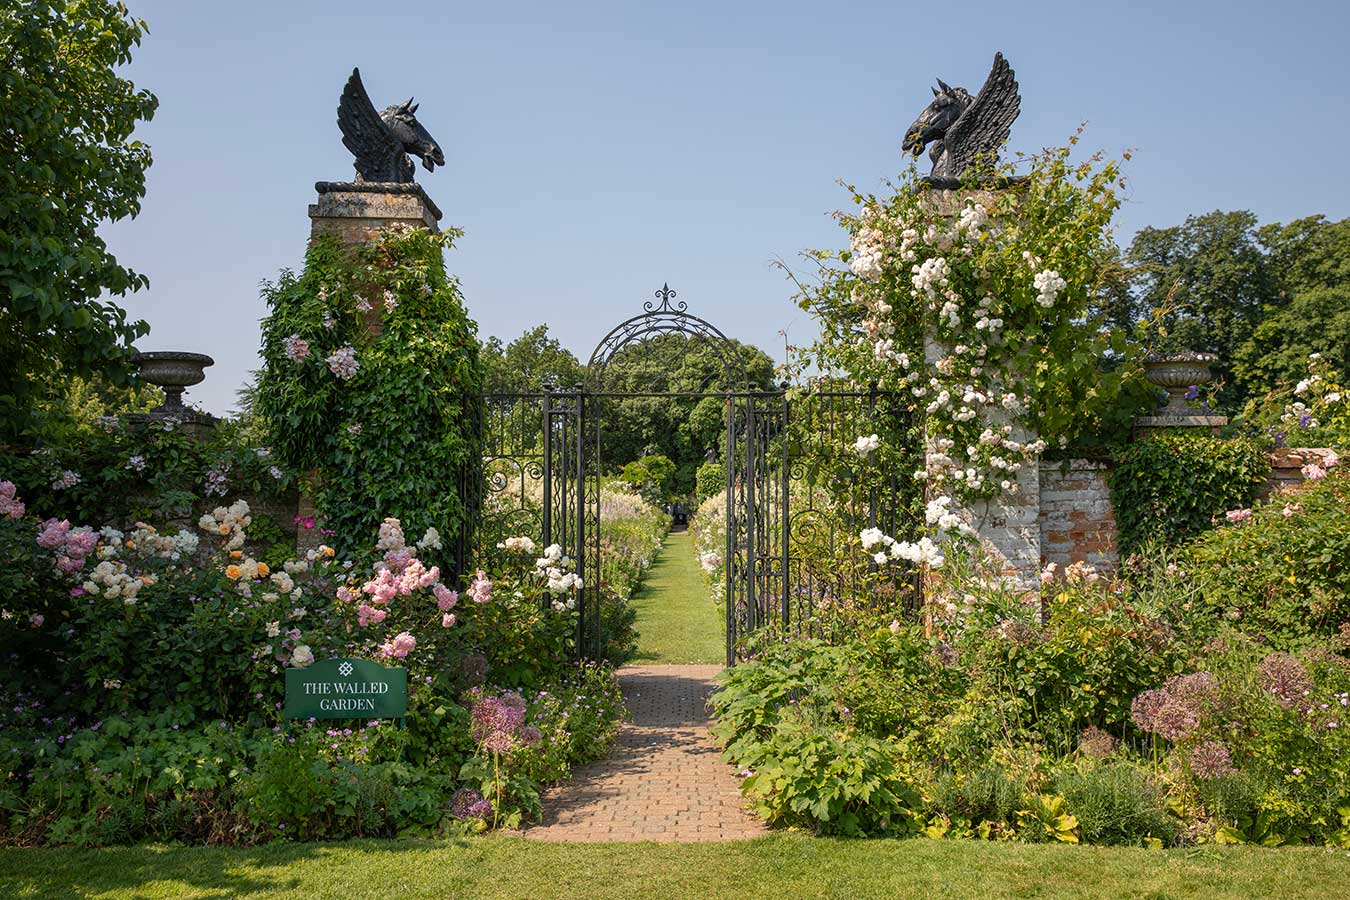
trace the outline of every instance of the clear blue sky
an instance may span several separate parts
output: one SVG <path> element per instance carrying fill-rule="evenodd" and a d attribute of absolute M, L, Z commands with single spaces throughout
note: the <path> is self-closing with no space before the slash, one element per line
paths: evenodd
<path fill-rule="evenodd" d="M 842 236 L 825 214 L 847 203 L 836 178 L 870 189 L 903 168 L 898 145 L 905 127 L 928 101 L 933 77 L 977 91 L 1000 48 L 1015 68 L 1024 100 L 1010 146 L 1027 151 L 1062 142 L 1082 120 L 1089 123 L 1086 144 L 1113 152 L 1135 147 L 1129 199 L 1119 219 L 1123 240 L 1142 225 L 1174 225 L 1190 213 L 1246 207 L 1268 222 L 1315 214 L 1350 216 L 1345 150 L 1350 144 L 1350 7 L 1342 0 L 1319 2 L 949 3 L 687 2 L 675 3 L 401 3 L 126 0 L 152 29 L 127 73 L 162 100 L 158 115 L 138 132 L 155 152 L 142 215 L 105 230 L 119 259 L 151 277 L 151 289 L 124 299 L 132 314 L 153 325 L 140 348 L 206 351 L 218 361 L 190 398 L 212 412 L 225 412 L 257 359 L 260 281 L 302 261 L 315 180 L 345 180 L 353 173 L 334 121 L 337 95 L 354 64 L 378 107 L 416 94 L 420 118 L 445 149 L 447 168 L 417 176 L 465 238 L 446 261 L 461 280 L 481 335 L 512 337 L 541 320 L 584 361 L 599 338 L 666 281 L 713 324 L 782 358 L 781 328 L 798 344 L 813 337 L 812 322 L 792 305 L 790 287 L 770 263 L 807 247 L 838 246 Z"/>

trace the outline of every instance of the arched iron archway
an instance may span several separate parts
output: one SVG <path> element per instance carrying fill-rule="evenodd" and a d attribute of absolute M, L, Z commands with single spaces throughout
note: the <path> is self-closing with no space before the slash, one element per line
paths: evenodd
<path fill-rule="evenodd" d="M 601 452 L 606 403 L 623 398 L 673 395 L 672 391 L 620 392 L 607 390 L 606 374 L 618 353 L 645 340 L 673 333 L 710 342 L 722 363 L 722 389 L 679 394 L 688 397 L 714 397 L 725 403 L 725 581 L 726 661 L 729 666 L 745 654 L 741 638 L 765 629 L 780 634 L 822 634 L 819 613 L 841 595 L 838 573 L 794 553 L 794 543 L 826 540 L 832 553 L 848 542 L 844 532 L 819 535 L 842 521 L 854 532 L 874 525 L 897 537 L 907 534 L 911 525 L 897 502 L 899 478 L 860 471 L 849 487 L 817 487 L 807 475 L 815 466 L 807 460 L 849 443 L 879 416 L 891 418 L 893 432 L 903 431 L 910 415 L 894 396 L 876 391 L 793 392 L 751 384 L 737 343 L 688 308 L 666 284 L 633 316 L 611 329 L 592 351 L 582 386 L 535 394 L 485 394 L 487 431 L 484 471 L 492 497 L 519 490 L 522 502 L 498 503 L 496 516 L 486 515 L 479 545 L 489 554 L 508 529 L 537 524 L 542 546 L 556 543 L 574 560 L 584 583 L 578 597 L 577 651 L 582 656 L 602 657 L 606 634 L 602 605 L 601 481 L 605 463 Z M 526 494 L 542 496 L 539 517 L 530 517 Z"/>
<path fill-rule="evenodd" d="M 613 328 L 596 346 L 588 362 L 585 384 L 586 391 L 603 391 L 606 371 L 614 356 L 629 345 L 660 335 L 677 334 L 687 337 L 707 339 L 717 351 L 723 367 L 723 386 L 728 390 L 749 390 L 750 385 L 736 344 L 720 330 L 707 321 L 687 311 L 687 302 L 671 302 L 678 294 L 666 284 L 654 294 L 658 302 L 646 301 L 643 305 L 643 312 L 628 319 Z"/>

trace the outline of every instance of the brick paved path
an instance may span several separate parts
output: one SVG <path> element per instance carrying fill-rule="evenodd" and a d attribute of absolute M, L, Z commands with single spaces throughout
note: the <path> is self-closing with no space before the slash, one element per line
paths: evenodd
<path fill-rule="evenodd" d="M 548 790 L 544 798 L 544 818 L 523 832 L 526 838 L 559 841 L 708 841 L 748 838 L 765 833 L 763 826 L 742 809 L 738 776 L 720 757 L 720 751 L 708 734 L 705 704 L 721 665 L 657 665 L 623 667 L 618 674 L 631 720 L 622 726 L 608 758 L 577 769 L 570 780 Z"/>

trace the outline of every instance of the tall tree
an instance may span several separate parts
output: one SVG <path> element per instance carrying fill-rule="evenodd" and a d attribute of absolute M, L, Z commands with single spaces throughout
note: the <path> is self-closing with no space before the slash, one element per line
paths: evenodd
<path fill-rule="evenodd" d="M 1215 372 L 1227 382 L 1222 396 L 1225 405 L 1236 405 L 1249 394 L 1245 386 L 1233 380 L 1233 368 L 1238 348 L 1250 338 L 1275 293 L 1257 233 L 1257 218 L 1246 210 L 1229 212 L 1217 211 L 1187 218 L 1182 225 L 1166 228 L 1145 228 L 1137 233 L 1127 254 L 1134 267 L 1134 314 L 1139 321 L 1156 318 L 1162 329 L 1145 335 L 1154 350 L 1166 352 L 1184 349 L 1216 353 L 1220 358 Z"/>
<path fill-rule="evenodd" d="M 1275 286 L 1275 297 L 1263 310 L 1262 318 L 1250 337 L 1236 350 L 1233 367 L 1238 380 L 1251 395 L 1260 395 L 1305 376 L 1310 353 L 1323 353 L 1342 373 L 1350 371 L 1350 218 L 1331 223 L 1319 214 L 1288 223 L 1263 226 L 1258 233 L 1267 253 L 1267 266 Z"/>
<path fill-rule="evenodd" d="M 549 388 L 568 388 L 577 385 L 584 376 L 583 367 L 572 352 L 561 345 L 557 339 L 549 336 L 547 324 L 541 324 L 529 329 L 505 346 L 496 336 L 488 339 L 483 346 L 482 357 L 485 369 L 485 386 L 488 391 L 504 393 L 534 393 Z"/>
<path fill-rule="evenodd" d="M 122 295 L 146 286 L 147 278 L 118 263 L 96 231 L 100 223 L 137 215 L 145 188 L 145 172 L 151 161 L 148 147 L 131 137 L 137 123 L 152 118 L 158 100 L 114 72 L 126 64 L 148 28 L 121 3 L 107 0 L 8 0 L 0 11 L 0 235 L 0 440 L 15 440 L 31 427 L 35 402 L 47 387 L 66 375 L 99 376 L 116 386 L 131 381 L 132 342 L 149 331 L 145 322 L 128 321 L 125 311 L 102 295 Z"/>

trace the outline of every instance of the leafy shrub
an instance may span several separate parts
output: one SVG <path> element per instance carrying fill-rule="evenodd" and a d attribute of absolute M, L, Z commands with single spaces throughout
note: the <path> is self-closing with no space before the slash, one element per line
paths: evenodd
<path fill-rule="evenodd" d="M 699 505 L 708 498 L 725 491 L 726 487 L 725 467 L 721 463 L 713 462 L 705 462 L 698 467 L 695 478 L 695 504 Z"/>
<path fill-rule="evenodd" d="M 1121 550 L 1126 554 L 1135 552 L 1150 542 L 1173 545 L 1209 529 L 1215 519 L 1229 510 L 1249 507 L 1270 470 L 1270 462 L 1261 444 L 1248 438 L 1226 439 L 1181 433 L 1163 433 L 1130 444 L 1122 453 L 1109 479 Z"/>
<path fill-rule="evenodd" d="M 625 483 L 646 500 L 654 505 L 660 505 L 669 497 L 676 472 L 675 464 L 665 455 L 650 455 L 624 465 L 617 479 Z"/>
<path fill-rule="evenodd" d="M 1214 530 L 1176 550 L 1171 559 L 1170 591 L 1179 592 L 1185 583 L 1198 594 L 1197 604 L 1211 615 L 1212 621 L 1234 623 L 1251 634 L 1261 636 L 1274 647 L 1285 649 L 1337 636 L 1350 620 L 1350 472 L 1337 465 L 1321 480 L 1306 483 L 1302 490 L 1272 497 L 1270 501 L 1253 509 L 1250 516 Z"/>
<path fill-rule="evenodd" d="M 906 836 L 918 830 L 915 813 L 921 806 L 921 799 L 901 767 L 895 749 L 884 741 L 825 723 L 819 724 L 793 715 L 778 723 L 767 739 L 748 748 L 736 761 L 748 771 L 742 789 L 758 813 L 771 823 L 811 826 L 825 834 Z"/>
<path fill-rule="evenodd" d="M 1180 830 L 1178 820 L 1168 812 L 1166 787 L 1155 776 L 1144 768 L 1128 761 L 1117 760 L 1067 769 L 1054 779 L 1054 790 L 1065 798 L 1068 808 L 1077 820 L 1081 839 L 1094 844 L 1140 845 L 1148 838 L 1154 838 L 1169 846 L 1176 841 Z"/>

